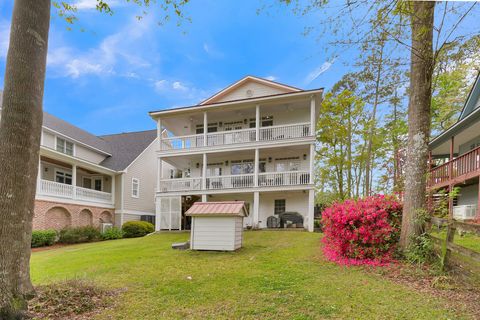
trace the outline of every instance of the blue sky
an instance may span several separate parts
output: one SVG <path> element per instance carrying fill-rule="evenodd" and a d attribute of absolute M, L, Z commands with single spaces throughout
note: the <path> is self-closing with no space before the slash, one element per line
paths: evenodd
<path fill-rule="evenodd" d="M 142 10 L 131 4 L 113 5 L 115 14 L 110 16 L 96 12 L 92 7 L 96 0 L 79 0 L 78 21 L 72 31 L 68 31 L 65 24 L 60 18 L 52 16 L 44 105 L 45 110 L 95 134 L 135 131 L 154 128 L 154 124 L 146 112 L 153 110 L 194 104 L 248 74 L 269 78 L 291 85 L 307 89 L 332 86 L 347 71 L 342 63 L 336 61 L 332 64 L 315 37 L 303 35 L 304 27 L 315 21 L 315 15 L 304 17 L 295 16 L 285 7 L 266 8 L 257 14 L 257 9 L 261 8 L 261 2 L 245 1 L 240 5 L 231 1 L 194 1 L 184 9 L 192 21 L 183 23 L 179 28 L 174 18 L 164 26 L 158 26 L 158 8 L 152 8 L 149 15 L 140 22 L 135 18 Z M 3 85 L 9 28 L 13 1 L 5 1 L 0 4 L 0 89 Z"/>

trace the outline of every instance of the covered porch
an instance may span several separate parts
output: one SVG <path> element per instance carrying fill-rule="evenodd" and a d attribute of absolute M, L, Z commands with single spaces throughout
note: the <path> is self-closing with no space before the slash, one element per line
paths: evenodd
<path fill-rule="evenodd" d="M 87 202 L 97 204 L 110 205 L 111 207 L 114 203 L 113 193 L 115 174 L 109 174 L 72 162 L 56 159 L 43 155 L 40 158 L 38 179 L 37 182 L 37 197 L 70 200 L 78 202 Z"/>

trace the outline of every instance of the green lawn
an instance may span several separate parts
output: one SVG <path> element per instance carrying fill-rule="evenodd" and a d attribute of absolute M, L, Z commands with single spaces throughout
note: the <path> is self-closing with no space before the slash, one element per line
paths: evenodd
<path fill-rule="evenodd" d="M 456 233 L 454 237 L 454 243 L 473 250 L 479 252 L 480 252 L 480 237 L 476 235 L 471 233 L 467 233 L 463 235 Z M 432 235 L 443 240 L 445 240 L 446 236 L 446 231 L 442 231 L 440 232 L 432 232 Z"/>
<path fill-rule="evenodd" d="M 446 310 L 441 300 L 420 294 L 404 286 L 393 283 L 374 274 L 366 273 L 360 268 L 350 268 L 340 267 L 322 260 L 319 248 L 320 234 L 301 232 L 259 232 L 245 232 L 244 248 L 236 253 L 176 251 L 170 248 L 171 243 L 189 239 L 187 233 L 168 233 L 133 239 L 127 239 L 73 246 L 34 253 L 32 257 L 32 277 L 35 285 L 73 278 L 93 279 L 103 286 L 127 289 L 117 297 L 118 303 L 114 309 L 105 311 L 97 319 L 310 319 L 457 319 L 461 317 Z"/>

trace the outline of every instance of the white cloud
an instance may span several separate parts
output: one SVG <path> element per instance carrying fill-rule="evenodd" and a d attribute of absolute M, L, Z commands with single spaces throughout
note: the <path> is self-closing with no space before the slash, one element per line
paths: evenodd
<path fill-rule="evenodd" d="M 159 92 L 166 90 L 168 85 L 168 81 L 166 80 L 159 80 L 154 82 L 154 86 L 156 91 Z"/>
<path fill-rule="evenodd" d="M 322 74 L 328 70 L 333 64 L 335 61 L 335 59 L 330 60 L 332 61 L 327 61 L 309 73 L 306 77 L 304 81 L 307 84 L 309 84 L 315 80 Z"/>
<path fill-rule="evenodd" d="M 174 83 L 173 81 L 172 87 L 173 89 L 181 91 L 186 91 L 189 89 L 181 83 L 182 82 L 176 81 Z"/>
<path fill-rule="evenodd" d="M 98 0 L 80 0 L 76 2 L 75 1 L 74 5 L 78 10 L 82 10 L 95 9 L 98 2 Z M 114 0 L 110 0 L 109 2 L 108 0 L 108 5 L 111 7 L 118 5 L 118 1 Z"/>
<path fill-rule="evenodd" d="M 8 55 L 7 54 L 9 43 L 10 29 L 10 25 L 8 22 L 4 21 L 0 21 L 0 58 L 4 58 Z"/>
<path fill-rule="evenodd" d="M 265 77 L 266 80 L 274 81 L 278 78 L 272 75 Z"/>
<path fill-rule="evenodd" d="M 140 56 L 139 52 L 144 52 L 148 55 L 148 50 L 137 50 L 149 43 L 145 38 L 149 36 L 146 32 L 147 28 L 152 28 L 153 23 L 147 19 L 140 22 L 133 18 L 131 22 L 124 27 L 118 32 L 104 38 L 97 47 L 91 48 L 83 52 L 79 52 L 75 48 L 67 46 L 57 46 L 53 45 L 49 51 L 47 60 L 49 68 L 52 68 L 56 76 L 77 78 L 86 75 L 94 75 L 101 76 L 117 74 L 121 76 L 134 77 L 139 77 L 137 70 L 149 68 L 151 64 Z"/>
<path fill-rule="evenodd" d="M 210 57 L 215 58 L 221 58 L 225 55 L 223 53 L 215 49 L 212 45 L 205 43 L 203 43 L 203 49 Z"/>

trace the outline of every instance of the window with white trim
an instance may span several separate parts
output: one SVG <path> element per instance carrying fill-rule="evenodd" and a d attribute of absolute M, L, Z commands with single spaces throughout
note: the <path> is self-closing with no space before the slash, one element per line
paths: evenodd
<path fill-rule="evenodd" d="M 132 178 L 132 189 L 131 196 L 134 198 L 139 198 L 139 179 L 135 178 Z"/>
<path fill-rule="evenodd" d="M 56 171 L 55 169 L 55 182 L 65 184 L 72 185 L 72 174 L 68 172 L 62 171 L 57 169 Z"/>
<path fill-rule="evenodd" d="M 71 142 L 61 138 L 57 137 L 56 140 L 56 150 L 65 154 L 73 156 L 74 150 L 74 144 Z"/>

